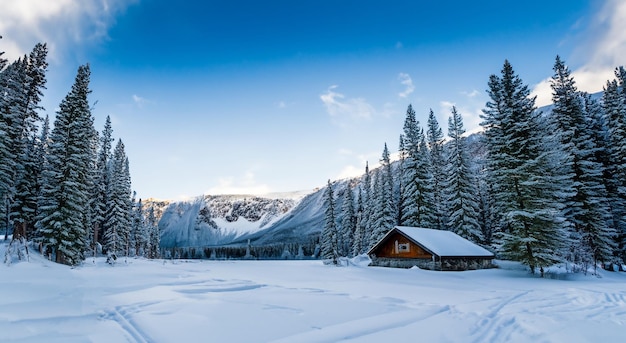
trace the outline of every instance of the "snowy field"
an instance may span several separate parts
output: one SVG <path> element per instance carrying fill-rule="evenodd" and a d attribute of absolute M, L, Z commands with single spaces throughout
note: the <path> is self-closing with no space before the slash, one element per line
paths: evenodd
<path fill-rule="evenodd" d="M 413 341 L 444 342 L 626 342 L 626 273 L 601 272 L 601 276 L 568 275 L 565 280 L 535 278 L 513 264 L 506 264 L 503 269 L 461 272 L 441 272 L 367 267 L 362 263 L 341 268 L 325 266 L 319 261 L 155 261 L 133 259 L 112 267 L 99 260 L 94 265 L 90 259 L 81 267 L 74 269 L 50 263 L 37 256 L 31 256 L 31 262 L 0 266 L 0 342 L 345 342 L 390 342 Z"/>

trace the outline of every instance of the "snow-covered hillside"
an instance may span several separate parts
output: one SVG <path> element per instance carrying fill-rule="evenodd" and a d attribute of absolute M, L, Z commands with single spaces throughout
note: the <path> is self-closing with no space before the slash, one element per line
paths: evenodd
<path fill-rule="evenodd" d="M 626 274 L 600 271 L 602 277 L 567 274 L 560 280 L 535 278 L 515 263 L 503 264 L 505 268 L 463 272 L 441 272 L 410 269 L 367 267 L 367 260 L 355 261 L 348 267 L 324 266 L 321 261 L 258 261 L 156 260 L 130 259 L 128 264 L 119 263 L 112 268 L 99 258 L 94 264 L 89 258 L 84 265 L 75 269 L 48 262 L 33 252 L 31 261 L 0 267 L 0 341 L 5 342 L 270 342 L 386 342 L 416 340 L 434 342 L 623 342 L 626 329 Z"/>
<path fill-rule="evenodd" d="M 190 201 L 172 202 L 165 208 L 159 222 L 159 228 L 161 232 L 161 246 L 166 248 L 173 247 L 187 247 L 228 244 L 239 238 L 252 234 L 269 227 L 283 217 L 298 204 L 303 195 L 301 191 L 290 193 L 276 194 L 262 197 L 249 195 L 234 195 L 202 196 Z"/>

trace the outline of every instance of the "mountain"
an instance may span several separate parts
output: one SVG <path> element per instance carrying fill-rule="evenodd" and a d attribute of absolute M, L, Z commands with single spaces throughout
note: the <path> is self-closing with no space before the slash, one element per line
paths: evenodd
<path fill-rule="evenodd" d="M 294 192 L 290 193 L 274 194 L 266 196 L 244 195 L 209 195 L 201 196 L 189 201 L 173 202 L 166 206 L 158 223 L 161 234 L 161 246 L 165 248 L 178 247 L 196 247 L 212 245 L 227 245 L 270 227 L 293 209 L 300 201 L 305 193 L 301 192 Z"/>
<path fill-rule="evenodd" d="M 307 195 L 290 211 L 274 223 L 265 229 L 258 232 L 243 236 L 241 241 L 237 241 L 242 243 L 249 239 L 257 245 L 267 245 L 278 242 L 283 243 L 304 243 L 317 240 L 324 226 L 324 201 L 323 197 L 326 187 L 322 187 Z M 333 185 L 337 202 L 337 209 L 341 208 L 343 194 L 349 185 L 353 185 L 357 179 L 347 179 L 334 182 Z"/>

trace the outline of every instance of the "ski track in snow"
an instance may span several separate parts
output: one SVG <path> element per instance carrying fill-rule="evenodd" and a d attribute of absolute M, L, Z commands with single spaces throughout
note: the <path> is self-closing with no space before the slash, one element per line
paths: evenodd
<path fill-rule="evenodd" d="M 531 292 L 527 291 L 506 298 L 491 308 L 489 312 L 478 322 L 476 327 L 471 333 L 478 336 L 473 341 L 474 343 L 485 342 L 507 342 L 512 330 L 515 330 L 515 317 L 510 315 L 503 315 L 502 310 L 509 305 Z"/>
<path fill-rule="evenodd" d="M 107 319 L 112 320 L 118 324 L 130 338 L 129 342 L 147 343 L 154 342 L 144 330 L 140 326 L 136 324 L 132 317 L 133 313 L 140 313 L 144 308 L 157 303 L 155 302 L 150 302 L 146 303 L 142 303 L 125 306 L 116 306 L 114 309 L 106 311 L 101 317 L 101 319 Z"/>
<path fill-rule="evenodd" d="M 413 310 L 400 311 L 382 314 L 345 322 L 320 328 L 310 331 L 272 341 L 274 343 L 295 343 L 338 342 L 348 340 L 354 340 L 370 334 L 392 329 L 406 326 L 438 314 L 449 310 L 449 306 L 439 308 L 420 313 Z"/>

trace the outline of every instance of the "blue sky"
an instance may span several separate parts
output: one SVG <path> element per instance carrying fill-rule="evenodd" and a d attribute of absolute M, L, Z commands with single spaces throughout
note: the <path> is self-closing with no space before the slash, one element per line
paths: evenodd
<path fill-rule="evenodd" d="M 97 130 L 101 130 L 106 116 L 111 115 L 115 137 L 124 140 L 131 164 L 133 187 L 140 197 L 176 199 L 208 193 L 260 193 L 312 189 L 332 180 L 362 173 L 366 162 L 377 164 L 385 142 L 396 152 L 407 105 L 411 102 L 423 124 L 431 107 L 446 133 L 449 110 L 454 103 L 463 115 L 467 130 L 478 129 L 478 115 L 487 100 L 485 90 L 489 74 L 498 73 L 505 58 L 509 59 L 524 81 L 533 88 L 541 105 L 550 100 L 548 79 L 555 56 L 561 55 L 575 72 L 580 89 L 598 92 L 614 67 L 623 64 L 626 53 L 626 6 L 620 1 L 395 1 L 232 1 L 94 0 L 90 1 L 2 0 L 0 19 L 0 49 L 12 58 L 29 51 L 37 41 L 46 41 L 51 47 L 50 64 L 44 106 L 51 115 L 71 86 L 78 64 L 90 63 Z"/>

